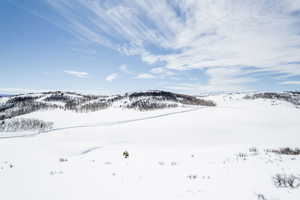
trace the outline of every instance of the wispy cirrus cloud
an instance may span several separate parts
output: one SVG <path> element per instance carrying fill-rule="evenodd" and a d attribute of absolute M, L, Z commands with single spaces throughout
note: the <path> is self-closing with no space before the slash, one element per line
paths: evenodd
<path fill-rule="evenodd" d="M 243 84 L 254 82 L 258 80 L 255 78 L 247 76 L 253 71 L 241 68 L 233 67 L 227 67 L 225 68 L 213 68 L 207 69 L 205 73 L 208 78 L 209 78 L 207 83 L 205 84 L 193 83 L 181 83 L 173 85 L 166 86 L 165 88 L 168 89 L 173 89 L 185 91 L 203 92 L 216 91 L 241 91 L 252 90 Z"/>
<path fill-rule="evenodd" d="M 139 55 L 143 61 L 149 64 L 162 63 L 161 70 L 156 69 L 151 72 L 168 74 L 170 69 L 180 71 L 184 70 L 197 69 L 206 71 L 209 78 L 207 88 L 221 83 L 229 87 L 238 86 L 256 81 L 245 73 L 242 67 L 254 67 L 258 70 L 271 72 L 270 76 L 284 73 L 287 77 L 300 75 L 300 18 L 297 13 L 300 9 L 300 1 L 290 0 L 221 0 L 217 1 L 207 0 L 191 0 L 187 1 L 183 0 L 170 1 L 166 0 L 131 0 L 109 1 L 95 0 L 91 1 L 81 0 L 48 0 L 49 4 L 68 21 L 70 30 L 78 38 L 109 47 L 128 55 Z M 223 75 L 229 70 L 236 70 L 234 76 Z"/>
<path fill-rule="evenodd" d="M 109 75 L 104 79 L 107 81 L 111 82 L 117 78 L 119 76 L 118 73 L 113 73 Z"/>
<path fill-rule="evenodd" d="M 65 70 L 64 73 L 74 76 L 80 78 L 84 78 L 88 77 L 89 74 L 87 72 L 83 72 L 71 70 Z"/>

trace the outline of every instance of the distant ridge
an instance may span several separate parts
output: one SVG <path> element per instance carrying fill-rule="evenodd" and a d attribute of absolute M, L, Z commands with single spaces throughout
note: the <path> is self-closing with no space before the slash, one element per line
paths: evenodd
<path fill-rule="evenodd" d="M 0 94 L 0 97 L 4 97 L 11 96 L 13 95 L 4 94 Z"/>
<path fill-rule="evenodd" d="M 100 96 L 94 95 L 84 95 L 79 93 L 58 91 L 38 93 L 32 93 L 12 96 L 0 102 L 0 120 L 8 119 L 40 110 L 49 110 L 56 109 L 67 110 L 77 112 L 93 112 L 110 108 L 132 109 L 142 111 L 147 111 L 168 108 L 194 106 L 217 106 L 212 100 L 206 100 L 193 96 L 169 92 L 165 91 L 154 90 L 150 91 L 127 93 L 123 95 Z"/>

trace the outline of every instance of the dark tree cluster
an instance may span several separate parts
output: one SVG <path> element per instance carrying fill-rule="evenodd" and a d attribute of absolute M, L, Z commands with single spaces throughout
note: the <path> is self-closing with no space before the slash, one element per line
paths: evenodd
<path fill-rule="evenodd" d="M 63 107 L 56 105 L 52 105 L 40 102 L 26 101 L 23 102 L 20 102 L 12 104 L 8 104 L 10 105 L 9 108 L 1 112 L 0 113 L 0 120 L 8 119 L 11 118 L 22 115 L 41 110 L 45 110 L 61 108 Z"/>
<path fill-rule="evenodd" d="M 172 103 L 174 104 L 158 102 L 154 102 L 149 99 L 141 99 L 136 101 L 135 101 L 128 105 L 127 104 L 127 108 L 140 110 L 141 111 L 147 111 L 151 110 L 167 108 L 171 108 L 178 107 L 178 104 Z"/>
<path fill-rule="evenodd" d="M 300 187 L 300 177 L 294 175 L 280 174 L 276 174 L 273 178 L 274 185 L 277 187 L 282 188 L 292 188 L 292 189 Z"/>
<path fill-rule="evenodd" d="M 77 112 L 85 112 L 85 113 L 89 112 L 93 112 L 101 110 L 106 109 L 111 106 L 111 104 L 107 102 L 94 102 L 92 103 L 88 103 L 83 105 L 76 109 Z"/>
<path fill-rule="evenodd" d="M 49 102 L 54 102 L 52 101 L 57 102 L 63 102 L 67 103 L 67 102 L 72 100 L 71 97 L 67 96 L 66 96 L 62 93 L 60 94 L 54 94 L 45 98 L 44 101 Z"/>
<path fill-rule="evenodd" d="M 13 118 L 15 119 L 4 120 L 0 121 L 0 132 L 7 132 L 26 131 L 33 130 L 44 131 L 52 129 L 53 123 L 51 122 L 45 122 L 41 120 L 33 119 L 17 118 Z"/>
<path fill-rule="evenodd" d="M 163 100 L 171 100 L 176 101 L 176 94 L 170 92 L 162 91 L 149 91 L 145 92 L 137 92 L 133 93 L 128 96 L 130 100 L 131 99 L 132 99 L 140 97 L 151 97 L 155 98 L 155 97 L 160 99 Z"/>
<path fill-rule="evenodd" d="M 270 152 L 282 155 L 300 155 L 300 149 L 298 148 L 292 149 L 294 148 L 285 147 L 287 148 L 273 149 L 268 149 L 267 152 Z"/>
<path fill-rule="evenodd" d="M 192 105 L 209 106 L 216 106 L 216 105 L 213 101 L 207 100 L 205 100 L 191 96 L 184 95 L 180 95 L 178 96 L 179 100 L 179 104 L 180 103 L 188 105 Z"/>

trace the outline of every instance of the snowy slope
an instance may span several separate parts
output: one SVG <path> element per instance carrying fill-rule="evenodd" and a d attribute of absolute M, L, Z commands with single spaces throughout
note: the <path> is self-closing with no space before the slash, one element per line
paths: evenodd
<path fill-rule="evenodd" d="M 39 111 L 23 115 L 24 118 L 33 118 L 54 122 L 54 130 L 30 137 L 0 139 L 0 181 L 1 195 L 2 199 L 59 200 L 69 199 L 76 200 L 87 199 L 91 200 L 102 199 L 194 199 L 217 200 L 223 199 L 238 200 L 300 200 L 300 188 L 296 187 L 300 180 L 300 155 L 291 155 L 279 154 L 274 151 L 282 147 L 288 147 L 293 148 L 300 147 L 300 122 L 300 111 L 294 104 L 279 100 L 275 106 L 272 101 L 261 99 L 244 99 L 245 94 L 222 94 L 204 97 L 218 103 L 215 107 L 198 106 L 170 108 L 143 112 L 133 109 L 124 109 L 117 106 L 96 112 L 80 113 L 58 109 L 46 111 Z M 279 187 L 273 179 L 276 175 L 288 177 L 295 176 L 294 188 L 288 187 Z M 122 154 L 126 149 L 129 153 L 129 158 L 125 159 Z"/>

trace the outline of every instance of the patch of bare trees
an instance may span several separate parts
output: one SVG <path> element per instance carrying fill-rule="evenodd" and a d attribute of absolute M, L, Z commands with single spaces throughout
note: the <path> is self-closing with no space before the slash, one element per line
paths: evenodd
<path fill-rule="evenodd" d="M 45 122 L 41 120 L 35 119 L 16 118 L 13 119 L 5 120 L 0 121 L 0 132 L 8 132 L 27 131 L 37 130 L 40 131 L 46 131 L 52 129 L 53 125 L 53 123 L 51 122 Z"/>
<path fill-rule="evenodd" d="M 274 185 L 277 187 L 282 188 L 292 188 L 292 189 L 300 187 L 300 177 L 298 176 L 292 175 L 280 174 L 276 174 L 273 178 Z"/>
<path fill-rule="evenodd" d="M 286 148 L 274 149 L 268 149 L 267 152 L 270 152 L 282 155 L 300 155 L 300 149 L 298 148 L 296 148 L 292 149 L 294 148 L 284 147 Z"/>

